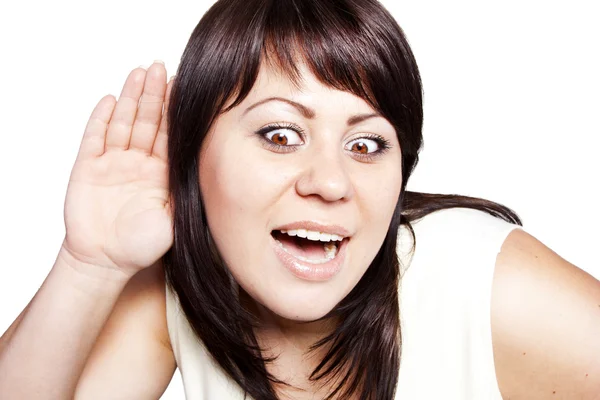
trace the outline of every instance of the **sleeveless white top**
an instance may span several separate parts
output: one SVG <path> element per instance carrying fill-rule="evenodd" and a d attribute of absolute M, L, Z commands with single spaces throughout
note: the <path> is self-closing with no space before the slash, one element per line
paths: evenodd
<path fill-rule="evenodd" d="M 402 353 L 396 399 L 453 399 L 502 400 L 495 374 L 492 344 L 490 311 L 492 282 L 496 257 L 509 232 L 520 227 L 480 211 L 460 208 L 435 211 L 413 224 L 416 238 L 416 248 L 411 257 L 408 253 L 412 243 L 408 230 L 402 227 L 399 237 L 398 254 L 404 270 L 399 290 L 400 314 L 402 336 Z M 183 381 L 186 400 L 240 400 L 244 398 L 242 389 L 223 372 L 194 334 L 174 295 L 167 287 L 167 319 L 169 335 L 177 364 Z"/>

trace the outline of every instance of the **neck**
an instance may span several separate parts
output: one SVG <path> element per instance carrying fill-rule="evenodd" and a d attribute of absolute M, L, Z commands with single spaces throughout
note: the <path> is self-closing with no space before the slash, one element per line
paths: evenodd
<path fill-rule="evenodd" d="M 246 309 L 248 309 L 260 322 L 260 328 L 254 332 L 258 336 L 269 339 L 272 344 L 278 344 L 278 347 L 290 347 L 295 349 L 296 351 L 307 352 L 313 344 L 332 332 L 335 327 L 335 318 L 330 318 L 313 321 L 298 321 L 289 319 L 282 317 L 256 301 L 249 296 L 244 290 L 240 288 L 240 300 Z"/>
<path fill-rule="evenodd" d="M 263 356 L 268 358 L 275 357 L 275 361 L 266 365 L 268 371 L 275 377 L 293 386 L 286 386 L 274 385 L 281 399 L 303 399 L 324 398 L 329 393 L 330 385 L 323 386 L 310 381 L 309 377 L 316 367 L 322 360 L 329 349 L 330 343 L 310 352 L 310 347 L 333 331 L 338 319 L 332 318 L 314 321 L 296 321 L 281 317 L 254 300 L 244 290 L 239 288 L 239 297 L 244 307 L 257 317 L 260 323 L 260 328 L 254 331 L 256 339 L 263 352 Z"/>

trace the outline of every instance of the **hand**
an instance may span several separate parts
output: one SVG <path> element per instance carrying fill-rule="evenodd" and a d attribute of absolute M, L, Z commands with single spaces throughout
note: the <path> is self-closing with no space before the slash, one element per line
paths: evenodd
<path fill-rule="evenodd" d="M 64 210 L 66 236 L 62 248 L 80 263 L 119 270 L 129 276 L 154 263 L 173 245 L 172 216 L 168 196 L 167 129 L 166 113 L 172 81 L 167 84 L 165 66 L 155 61 L 147 70 L 136 68 L 128 76 L 118 101 L 110 94 L 101 99 L 90 116 L 69 181 Z"/>

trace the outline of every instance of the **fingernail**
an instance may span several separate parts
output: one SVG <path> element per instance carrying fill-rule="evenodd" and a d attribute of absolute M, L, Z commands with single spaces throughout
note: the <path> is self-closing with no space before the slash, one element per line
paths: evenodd
<path fill-rule="evenodd" d="M 174 80 L 175 79 L 175 75 L 172 75 L 169 79 L 168 83 L 169 82 L 170 82 Z"/>
<path fill-rule="evenodd" d="M 162 64 L 163 66 L 165 65 L 164 61 L 160 60 L 156 59 L 158 60 L 154 60 L 154 63 Z"/>
<path fill-rule="evenodd" d="M 137 68 L 142 68 L 142 69 L 146 70 L 149 68 L 147 66 L 141 65 Z"/>

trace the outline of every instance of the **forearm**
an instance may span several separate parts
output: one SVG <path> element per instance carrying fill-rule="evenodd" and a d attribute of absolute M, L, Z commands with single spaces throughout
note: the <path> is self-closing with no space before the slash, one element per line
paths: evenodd
<path fill-rule="evenodd" d="M 128 279 L 118 271 L 110 271 L 87 265 L 80 264 L 61 249 L 53 267 L 40 289 L 14 325 L 0 340 L 0 393 L 7 398 L 48 399 L 67 399 L 72 398 L 81 372 L 99 334 Z"/>

